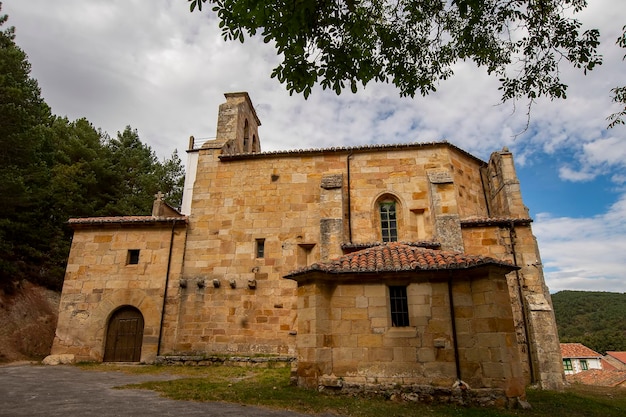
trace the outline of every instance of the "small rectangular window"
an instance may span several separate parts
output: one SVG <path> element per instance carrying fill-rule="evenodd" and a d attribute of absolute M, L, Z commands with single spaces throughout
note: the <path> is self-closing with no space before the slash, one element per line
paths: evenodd
<path fill-rule="evenodd" d="M 404 286 L 391 286 L 389 287 L 392 327 L 404 327 L 409 326 L 409 314 L 408 309 L 407 288 Z"/>
<path fill-rule="evenodd" d="M 588 370 L 588 365 L 587 360 L 580 360 L 581 369 L 584 370 Z"/>
<path fill-rule="evenodd" d="M 256 258 L 264 258 L 264 251 L 265 253 L 264 247 L 265 239 L 256 239 Z"/>
<path fill-rule="evenodd" d="M 573 371 L 573 367 L 571 359 L 563 359 L 563 366 L 565 371 Z"/>
<path fill-rule="evenodd" d="M 127 260 L 127 264 L 138 264 L 139 262 L 139 258 L 140 250 L 138 249 L 130 249 L 129 251 L 128 249 Z"/>

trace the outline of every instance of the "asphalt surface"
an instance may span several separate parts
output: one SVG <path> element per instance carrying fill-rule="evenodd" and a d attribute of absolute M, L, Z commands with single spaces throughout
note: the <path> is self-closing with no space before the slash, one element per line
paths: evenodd
<path fill-rule="evenodd" d="M 251 406 L 214 402 L 177 401 L 161 397 L 155 392 L 149 390 L 121 389 L 113 389 L 127 384 L 148 381 L 174 379 L 176 376 L 150 375 L 131 375 L 120 372 L 98 372 L 82 370 L 72 366 L 48 366 L 25 364 L 0 365 L 0 416 L 14 417 L 23 416 L 69 417 L 112 416 L 124 417 L 153 416 L 171 416 L 184 417 L 188 416 L 261 417 L 310 417 L 310 415 Z"/>

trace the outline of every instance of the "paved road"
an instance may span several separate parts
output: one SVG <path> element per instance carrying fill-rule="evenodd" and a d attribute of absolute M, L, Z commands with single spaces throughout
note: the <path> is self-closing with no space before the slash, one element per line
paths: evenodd
<path fill-rule="evenodd" d="M 25 364 L 0 365 L 0 416 L 14 417 L 25 416 L 68 417 L 115 416 L 119 417 L 162 416 L 193 417 L 197 416 L 244 417 L 311 417 L 306 415 L 285 411 L 270 410 L 265 408 L 213 402 L 205 403 L 186 401 L 179 401 L 163 398 L 153 391 L 128 389 L 118 390 L 112 387 L 151 380 L 159 380 L 176 378 L 172 376 L 144 375 L 131 375 L 120 372 L 101 372 L 87 371 L 71 366 L 45 366 Z"/>

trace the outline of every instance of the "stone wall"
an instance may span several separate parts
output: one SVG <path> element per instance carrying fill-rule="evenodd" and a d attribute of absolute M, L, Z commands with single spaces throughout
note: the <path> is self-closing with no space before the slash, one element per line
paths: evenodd
<path fill-rule="evenodd" d="M 558 334 L 550 294 L 544 280 L 542 264 L 536 239 L 533 234 L 527 208 L 523 202 L 519 180 L 516 173 L 512 155 L 505 147 L 502 151 L 492 153 L 487 168 L 483 170 L 483 181 L 487 198 L 490 218 L 492 222 L 468 224 L 463 233 L 467 252 L 508 260 L 522 269 L 507 276 L 514 314 L 522 360 L 526 363 L 527 380 L 549 389 L 562 389 L 564 380 Z"/>
<path fill-rule="evenodd" d="M 103 359 L 106 331 L 110 316 L 117 308 L 127 305 L 135 307 L 142 313 L 145 322 L 141 359 L 145 362 L 152 362 L 156 357 L 171 238 L 174 232 L 170 273 L 177 285 L 182 261 L 185 238 L 184 222 L 181 221 L 174 230 L 171 223 L 148 223 L 141 225 L 96 225 L 79 228 L 75 230 L 68 262 L 59 309 L 59 319 L 51 354 L 74 354 L 77 360 L 92 360 L 99 361 Z M 128 249 L 140 250 L 138 264 L 128 264 Z"/>
<path fill-rule="evenodd" d="M 500 390 L 509 398 L 523 396 L 525 383 L 516 340 L 510 300 L 504 272 L 482 270 L 478 271 L 454 272 L 454 280 L 449 283 L 446 273 L 417 272 L 351 276 L 335 276 L 331 279 L 319 273 L 313 273 L 298 287 L 298 385 L 314 387 L 320 385 L 330 387 L 383 385 L 451 387 L 460 379 L 472 389 L 486 388 Z M 388 285 L 406 285 L 410 327 L 393 327 L 390 319 Z M 451 305 L 449 284 L 452 292 L 453 314 Z"/>
<path fill-rule="evenodd" d="M 257 127 L 261 125 L 247 93 L 231 93 L 220 107 L 216 139 L 190 148 L 191 175 L 185 185 L 184 210 L 189 217 L 186 232 L 177 229 L 167 292 L 164 288 L 170 230 L 167 226 L 152 227 L 100 225 L 76 230 L 68 267 L 55 346 L 57 352 L 71 351 L 84 358 L 101 360 L 104 331 L 112 310 L 126 303 L 138 307 L 147 320 L 142 360 L 153 360 L 157 352 L 155 337 L 162 335 L 159 354 L 207 353 L 296 355 L 296 344 L 319 342 L 303 335 L 297 317 L 309 314 L 306 306 L 297 307 L 297 283 L 281 278 L 291 271 L 340 256 L 351 247 L 366 247 L 382 240 L 378 203 L 392 198 L 396 202 L 398 241 L 425 242 L 441 249 L 494 257 L 515 263 L 522 269 L 507 276 L 521 358 L 526 361 L 526 378 L 556 388 L 562 375 L 555 321 L 527 211 L 524 206 L 511 154 L 506 150 L 494 153 L 488 164 L 447 143 L 418 144 L 261 153 Z M 405 346 L 407 338 L 392 338 L 377 333 L 362 340 L 383 340 L 385 344 L 398 343 L 399 357 L 416 355 L 414 349 L 424 349 L 421 354 L 447 357 L 448 348 Z M 414 310 L 431 314 L 441 306 L 441 297 L 422 294 L 424 287 L 416 286 Z M 354 303 L 352 314 L 364 315 L 379 296 L 361 294 L 341 302 Z M 131 245 L 149 257 L 140 267 L 123 262 Z M 375 321 L 386 319 L 387 307 L 379 304 Z M 418 324 L 430 316 L 415 315 Z M 433 284 L 428 291 L 438 291 L 438 284 Z M 161 308 L 166 291 L 165 312 Z M 444 332 L 440 343 L 448 343 Z M 422 333 L 429 336 L 426 323 Z M 315 355 L 328 355 L 321 349 Z M 360 304 L 367 298 L 367 309 Z M 339 343 L 322 339 L 320 343 Z"/>
<path fill-rule="evenodd" d="M 457 195 L 453 183 L 441 190 L 431 188 L 428 172 L 443 172 L 448 179 L 452 153 L 464 168 L 467 194 L 477 211 L 481 203 L 478 192 L 480 185 L 470 185 L 470 178 L 479 177 L 480 162 L 443 144 L 429 146 L 403 147 L 382 151 L 289 153 L 239 157 L 225 155 L 211 145 L 204 146 L 199 153 L 182 278 L 190 282 L 205 281 L 207 285 L 200 287 L 193 285 L 178 289 L 173 311 L 177 311 L 176 326 L 166 333 L 166 347 L 171 352 L 211 352 L 294 353 L 296 325 L 296 286 L 281 277 L 298 268 L 343 255 L 342 244 L 348 242 L 356 244 L 381 241 L 377 202 L 389 195 L 397 201 L 399 241 L 435 240 L 448 233 L 457 245 L 461 242 Z M 453 215 L 452 230 L 436 229 L 435 216 L 443 216 L 444 222 Z M 256 246 L 261 239 L 264 244 L 264 257 L 257 257 Z M 256 282 L 253 289 L 248 282 Z"/>

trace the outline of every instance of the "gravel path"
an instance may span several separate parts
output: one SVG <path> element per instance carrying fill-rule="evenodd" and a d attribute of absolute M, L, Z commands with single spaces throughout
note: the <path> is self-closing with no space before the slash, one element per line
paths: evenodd
<path fill-rule="evenodd" d="M 153 416 L 171 416 L 184 417 L 188 416 L 253 417 L 305 417 L 309 415 L 304 414 L 243 405 L 214 402 L 177 401 L 161 397 L 155 392 L 147 390 L 112 389 L 117 386 L 153 380 L 164 380 L 176 378 L 176 376 L 150 375 L 131 375 L 120 372 L 101 372 L 87 371 L 71 366 L 45 366 L 20 363 L 0 366 L 0 416 L 14 417 L 23 416 L 69 417 L 112 416 L 126 417 Z"/>

